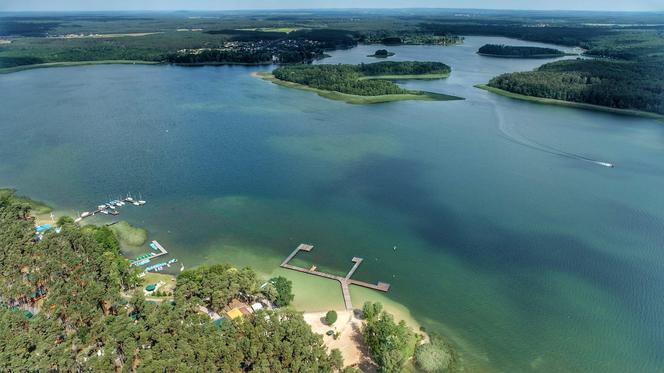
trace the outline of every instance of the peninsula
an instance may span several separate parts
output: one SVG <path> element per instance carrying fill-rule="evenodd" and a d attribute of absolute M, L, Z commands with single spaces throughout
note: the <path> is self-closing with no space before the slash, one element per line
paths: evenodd
<path fill-rule="evenodd" d="M 354 104 L 369 104 L 405 100 L 426 100 L 433 101 L 456 100 L 462 98 L 438 93 L 405 89 L 390 80 L 407 79 L 441 79 L 449 76 L 451 69 L 448 65 L 438 62 L 422 62 L 409 61 L 405 62 L 383 62 L 355 65 L 342 64 L 334 65 L 303 65 L 283 66 L 276 69 L 271 73 L 259 73 L 255 75 L 279 85 L 314 92 L 325 98 L 343 101 Z"/>
<path fill-rule="evenodd" d="M 660 89 L 664 83 L 658 62 L 645 59 L 634 61 L 620 61 L 579 59 L 559 61 L 546 64 L 533 71 L 509 73 L 500 75 L 490 80 L 486 85 L 477 87 L 517 99 L 582 108 L 661 119 L 664 118 L 664 92 Z"/>

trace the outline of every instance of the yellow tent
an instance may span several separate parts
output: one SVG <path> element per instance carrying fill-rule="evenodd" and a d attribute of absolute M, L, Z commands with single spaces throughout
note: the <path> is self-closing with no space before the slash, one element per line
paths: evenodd
<path fill-rule="evenodd" d="M 235 308 L 226 313 L 230 319 L 235 319 L 243 316 L 242 312 L 237 308 Z"/>

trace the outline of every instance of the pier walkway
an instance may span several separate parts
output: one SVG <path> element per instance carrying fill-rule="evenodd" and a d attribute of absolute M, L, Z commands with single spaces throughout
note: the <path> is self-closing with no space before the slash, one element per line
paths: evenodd
<path fill-rule="evenodd" d="M 154 246 L 159 253 L 149 252 L 151 253 L 141 256 L 130 263 L 130 266 L 144 265 L 156 258 L 168 254 L 165 248 L 155 240 L 152 240 L 150 246 L 155 245 Z"/>
<path fill-rule="evenodd" d="M 279 265 L 284 268 L 321 277 L 339 281 L 341 285 L 344 303 L 347 310 L 352 310 L 353 308 L 349 289 L 349 285 L 355 285 L 375 290 L 386 292 L 390 289 L 390 284 L 382 282 L 378 282 L 377 284 L 373 284 L 362 281 L 350 279 L 364 259 L 357 257 L 353 257 L 352 261 L 354 264 L 345 277 L 338 276 L 315 270 L 315 266 L 310 269 L 300 267 L 289 264 L 290 261 L 301 251 L 309 252 L 313 249 L 313 245 L 301 244 Z"/>

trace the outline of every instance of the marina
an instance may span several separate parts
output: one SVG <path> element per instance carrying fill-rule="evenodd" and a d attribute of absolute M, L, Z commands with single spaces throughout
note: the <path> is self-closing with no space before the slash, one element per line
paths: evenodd
<path fill-rule="evenodd" d="M 347 310 L 353 310 L 352 300 L 350 294 L 349 285 L 355 285 L 367 288 L 384 292 L 388 291 L 390 287 L 390 283 L 379 282 L 376 284 L 372 284 L 367 282 L 351 279 L 352 276 L 363 261 L 363 258 L 355 257 L 351 260 L 354 264 L 347 274 L 343 277 L 330 274 L 323 272 L 317 271 L 315 265 L 308 269 L 288 264 L 300 251 L 310 252 L 313 248 L 313 245 L 301 244 L 281 263 L 280 267 L 329 279 L 340 281 L 344 303 Z"/>
<path fill-rule="evenodd" d="M 170 267 L 175 263 L 179 261 L 175 258 L 171 259 L 165 262 L 151 264 L 153 260 L 164 255 L 168 255 L 168 251 L 156 240 L 152 240 L 149 244 L 151 251 L 147 253 L 130 260 L 130 266 L 135 267 L 141 267 L 146 266 L 140 276 L 144 276 L 147 272 L 159 272 Z M 129 192 L 126 197 L 111 200 L 107 202 L 97 205 L 95 210 L 91 211 L 86 211 L 82 213 L 74 220 L 76 223 L 80 222 L 84 219 L 90 217 L 100 214 L 117 216 L 120 212 L 118 210 L 127 205 L 131 205 L 139 207 L 148 203 L 139 195 L 138 199 L 133 198 Z M 116 224 L 118 221 L 114 221 L 105 225 L 109 226 Z M 184 265 L 182 265 L 180 271 L 184 271 Z"/>
<path fill-rule="evenodd" d="M 115 216 L 119 215 L 118 207 L 119 208 L 129 204 L 136 206 L 142 206 L 146 204 L 146 201 L 139 197 L 139 199 L 134 199 L 131 194 L 127 194 L 127 196 L 123 198 L 115 199 L 105 203 L 98 205 L 95 210 L 91 211 L 86 211 L 80 214 L 74 221 L 78 223 L 79 222 L 86 218 L 94 216 L 98 214 L 111 215 Z"/>

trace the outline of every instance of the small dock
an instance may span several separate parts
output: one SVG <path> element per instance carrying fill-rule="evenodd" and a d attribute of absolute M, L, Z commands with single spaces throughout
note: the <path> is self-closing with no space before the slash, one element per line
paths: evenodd
<path fill-rule="evenodd" d="M 321 277 L 338 281 L 341 285 L 344 303 L 347 310 L 352 310 L 353 308 L 349 289 L 349 285 L 355 285 L 379 291 L 386 292 L 390 289 L 390 284 L 382 282 L 378 282 L 377 284 L 373 284 L 362 281 L 350 279 L 352 276 L 363 261 L 363 259 L 358 257 L 353 257 L 352 261 L 354 264 L 347 274 L 343 277 L 322 272 L 316 270 L 316 266 L 313 266 L 309 269 L 295 266 L 288 263 L 301 251 L 309 252 L 313 249 L 313 245 L 301 244 L 288 256 L 287 256 L 280 266 L 284 268 Z"/>
<path fill-rule="evenodd" d="M 154 240 L 150 242 L 156 247 L 159 252 L 159 253 L 152 256 L 152 258 L 158 257 L 159 256 L 166 255 L 169 253 L 155 240 Z"/>
<path fill-rule="evenodd" d="M 158 253 L 153 252 L 140 256 L 130 263 L 130 266 L 140 266 L 148 264 L 151 260 L 164 255 L 168 254 L 167 250 L 160 244 L 155 240 L 150 242 L 150 246 L 154 248 Z"/>

